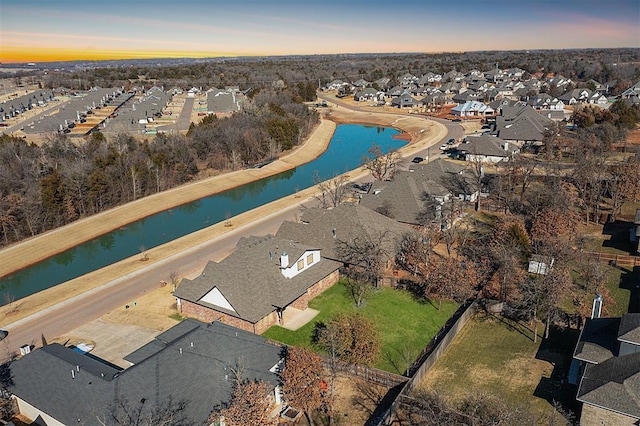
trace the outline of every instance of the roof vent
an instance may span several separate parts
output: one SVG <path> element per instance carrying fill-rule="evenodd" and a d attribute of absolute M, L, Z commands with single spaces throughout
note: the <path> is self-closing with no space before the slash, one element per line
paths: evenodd
<path fill-rule="evenodd" d="M 336 238 L 337 237 L 336 228 L 333 228 L 332 231 L 333 238 Z"/>

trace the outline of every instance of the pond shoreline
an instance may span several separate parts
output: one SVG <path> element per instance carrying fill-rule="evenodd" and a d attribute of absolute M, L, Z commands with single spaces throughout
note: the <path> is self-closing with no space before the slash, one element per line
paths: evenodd
<path fill-rule="evenodd" d="M 232 218 L 234 226 L 228 227 L 223 223 L 218 224 L 149 250 L 150 261 L 140 263 L 137 255 L 109 266 L 26 297 L 14 302 L 13 307 L 18 303 L 19 312 L 10 314 L 11 306 L 0 307 L 0 318 L 4 319 L 3 323 L 20 320 L 67 299 L 110 282 L 117 278 L 145 267 L 208 240 L 214 235 L 219 235 L 230 231 L 237 227 L 273 213 L 292 203 L 298 203 L 301 198 L 312 197 L 317 189 L 313 187 L 299 193 L 279 200 Z M 204 186 L 209 191 L 202 196 L 196 191 L 189 191 L 188 195 L 194 200 L 288 170 L 313 160 L 325 151 L 336 128 L 335 122 L 324 119 L 307 141 L 293 152 L 260 169 L 248 169 L 216 177 L 179 188 L 182 191 L 198 186 Z M 366 125 L 377 125 L 412 132 L 418 135 L 410 144 L 400 149 L 402 155 L 411 155 L 411 151 L 425 147 L 428 142 L 434 143 L 447 132 L 443 125 L 426 131 L 424 119 L 414 123 L 413 126 L 398 125 L 397 121 L 405 120 L 402 116 L 386 114 L 382 119 Z M 113 230 L 133 220 L 127 213 L 125 207 L 133 210 L 140 200 L 112 210 L 124 220 L 110 222 Z M 41 239 L 48 236 L 50 247 L 49 255 L 53 255 L 53 249 L 60 247 L 60 232 L 56 230 L 43 235 Z M 166 198 L 176 191 L 175 189 L 159 194 L 164 200 L 159 211 L 170 208 Z M 93 217 L 80 221 L 84 227 L 92 227 L 91 220 L 104 220 L 101 218 Z M 21 244 L 25 248 L 40 238 L 34 238 Z M 212 189 L 211 180 L 217 179 L 216 188 Z M 357 169 L 351 176 L 365 171 Z M 78 226 L 77 222 L 64 228 Z M 360 125 L 364 119 L 354 120 Z M 174 205 L 180 205 L 189 201 L 183 201 Z M 73 243 L 79 243 L 79 239 L 75 238 Z M 0 254 L 4 258 L 5 249 Z M 149 202 L 146 198 L 141 202 Z M 424 128 L 417 132 L 418 127 Z M 266 174 L 258 173 L 264 170 Z"/>

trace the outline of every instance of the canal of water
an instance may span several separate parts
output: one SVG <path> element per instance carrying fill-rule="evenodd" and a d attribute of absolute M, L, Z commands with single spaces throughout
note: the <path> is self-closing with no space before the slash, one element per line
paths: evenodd
<path fill-rule="evenodd" d="M 396 129 L 356 125 L 338 125 L 327 150 L 318 158 L 306 164 L 285 172 L 167 210 L 134 222 L 0 279 L 0 305 L 6 303 L 8 294 L 15 300 L 51 287 L 140 253 L 141 247 L 149 249 L 222 221 L 228 218 L 313 186 L 318 178 L 325 180 L 360 166 L 363 158 L 374 142 L 385 151 L 403 146 L 406 142 L 392 137 L 399 133 Z"/>

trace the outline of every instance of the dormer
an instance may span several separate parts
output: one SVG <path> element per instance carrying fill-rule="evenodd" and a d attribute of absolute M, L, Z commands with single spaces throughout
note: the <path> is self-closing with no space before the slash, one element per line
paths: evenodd
<path fill-rule="evenodd" d="M 280 257 L 280 268 L 283 275 L 288 278 L 292 278 L 296 276 L 300 273 L 319 262 L 321 259 L 319 249 L 312 249 L 304 251 L 298 258 L 290 260 L 290 256 L 285 252 L 282 253 Z"/>

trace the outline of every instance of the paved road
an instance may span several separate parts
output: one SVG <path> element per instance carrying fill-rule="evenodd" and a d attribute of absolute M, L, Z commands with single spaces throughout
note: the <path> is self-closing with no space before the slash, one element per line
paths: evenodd
<path fill-rule="evenodd" d="M 178 131 L 188 131 L 189 127 L 191 123 L 191 116 L 193 109 L 195 98 L 186 98 L 185 102 L 177 122 Z"/>
<path fill-rule="evenodd" d="M 6 360 L 10 354 L 18 352 L 21 346 L 28 345 L 41 346 L 41 335 L 50 338 L 62 335 L 115 309 L 131 303 L 147 292 L 157 288 L 162 280 L 170 281 L 169 277 L 172 271 L 177 271 L 180 276 L 190 275 L 199 272 L 209 260 L 219 261 L 233 251 L 237 242 L 242 236 L 259 235 L 275 233 L 284 220 L 294 220 L 300 208 L 300 204 L 296 204 L 269 216 L 215 238 L 202 245 L 197 246 L 129 275 L 121 277 L 93 290 L 81 294 L 29 317 L 6 326 L 9 336 L 0 343 L 0 360 Z M 308 207 L 314 204 L 313 199 L 302 202 Z"/>
<path fill-rule="evenodd" d="M 5 326 L 10 335 L 0 343 L 0 360 L 6 360 L 12 353 L 16 353 L 22 345 L 40 346 L 42 335 L 51 338 L 62 335 L 117 308 L 130 303 L 158 286 L 162 280 L 168 281 L 172 271 L 178 271 L 179 276 L 187 276 L 200 271 L 209 260 L 220 260 L 233 251 L 237 242 L 242 236 L 259 235 L 275 233 L 284 220 L 294 220 L 298 214 L 301 203 L 308 207 L 314 205 L 314 199 L 307 199 L 278 211 L 278 212 L 231 231 L 200 245 L 184 251 L 179 254 L 155 263 L 146 268 L 121 277 L 97 288 L 78 295 L 24 319 Z M 462 134 L 462 128 L 457 125 L 452 125 L 445 121 L 449 133 L 437 144 Z"/>

